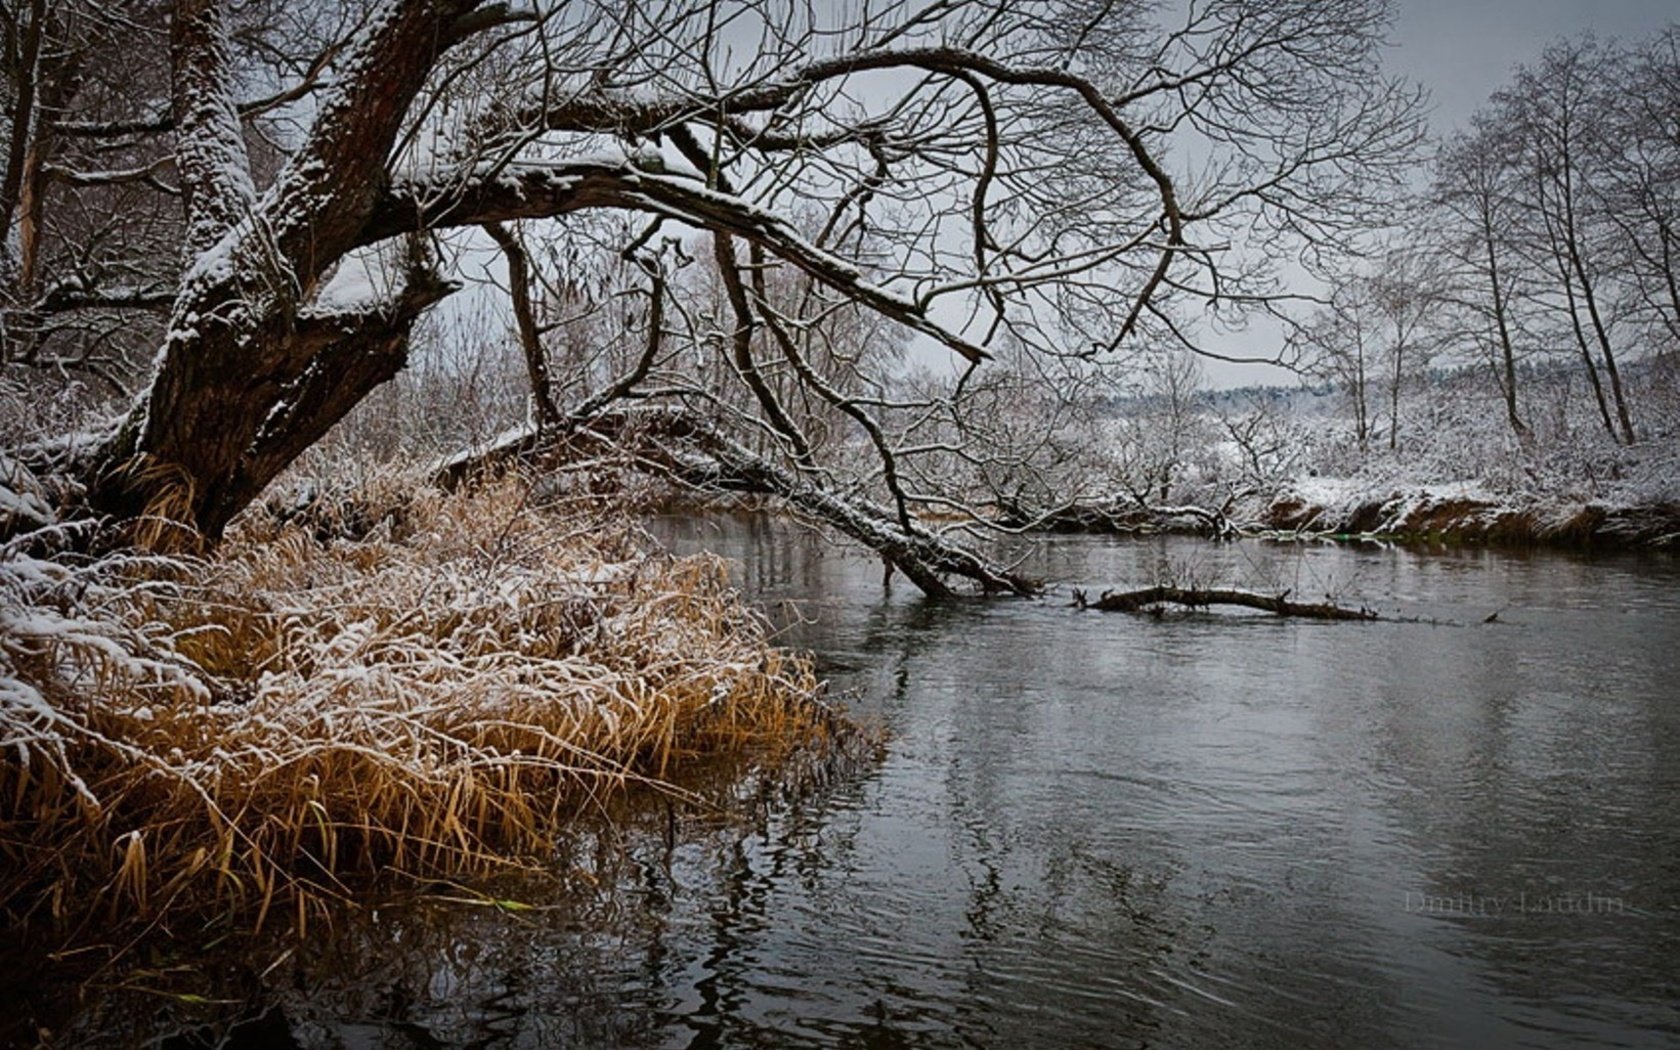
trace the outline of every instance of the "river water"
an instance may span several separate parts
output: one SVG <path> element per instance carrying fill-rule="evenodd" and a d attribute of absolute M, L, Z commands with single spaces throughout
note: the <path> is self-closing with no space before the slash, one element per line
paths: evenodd
<path fill-rule="evenodd" d="M 1065 586 L 1046 600 L 927 604 L 902 580 L 884 591 L 879 563 L 788 525 L 749 517 L 661 520 L 655 531 L 678 551 L 712 550 L 734 562 L 736 583 L 784 626 L 783 641 L 810 649 L 854 716 L 884 732 L 881 752 L 790 794 L 749 798 L 748 819 L 714 821 L 675 812 L 637 847 L 620 887 L 581 904 L 515 916 L 477 908 L 402 910 L 322 939 L 259 983 L 272 1007 L 235 1034 L 311 1046 L 1161 1047 L 1680 1046 L 1680 561 L 1670 556 L 1586 557 L 1161 539 L 1053 538 L 1038 544 L 1026 567 Z M 1426 622 L 1315 623 L 1236 611 L 1141 617 L 1073 610 L 1065 587 L 1140 587 L 1165 580 L 1291 591 L 1296 600 L 1337 599 Z"/>
<path fill-rule="evenodd" d="M 690 523 L 665 530 L 681 548 L 710 547 L 743 564 L 742 586 L 762 602 L 797 601 L 806 620 L 788 638 L 824 655 L 832 679 L 893 734 L 885 762 L 790 835 L 754 844 L 738 921 L 717 931 L 704 975 L 728 991 L 676 1023 L 731 1034 L 779 1029 L 816 1044 L 1050 1046 L 1669 1046 L 1680 1045 L 1680 566 L 1671 558 L 1603 558 L 1191 541 L 1051 540 L 1030 568 L 1089 591 L 1170 580 L 1245 585 L 1446 622 L 1343 624 L 1223 614 L 1154 618 L 1072 611 L 1062 600 L 933 608 L 906 593 L 883 599 L 879 566 L 781 526 Z"/>

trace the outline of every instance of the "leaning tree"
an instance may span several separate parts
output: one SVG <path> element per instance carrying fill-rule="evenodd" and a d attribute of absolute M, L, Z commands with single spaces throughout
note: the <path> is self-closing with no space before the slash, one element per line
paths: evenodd
<path fill-rule="evenodd" d="M 317 0 L 304 6 L 132 0 L 114 5 L 8 5 L 8 170 L 4 200 L 8 273 L 34 268 L 5 304 L 7 334 L 64 328 L 63 318 L 156 310 L 155 356 L 145 387 L 108 430 L 34 447 L 31 462 L 73 480 L 84 509 L 123 519 L 164 511 L 213 538 L 297 456 L 404 365 L 416 321 L 459 289 L 462 245 L 492 243 L 507 253 L 520 329 L 541 395 L 554 383 L 531 295 L 533 261 L 562 289 L 577 257 L 565 240 L 606 213 L 633 217 L 612 250 L 640 275 L 642 350 L 590 395 L 563 406 L 539 395 L 533 429 L 629 433 L 628 403 L 661 408 L 662 466 L 682 476 L 776 494 L 868 541 L 935 590 L 943 572 L 1014 586 L 925 529 L 921 512 L 951 503 L 926 465 L 954 451 L 925 428 L 946 415 L 940 397 L 904 398 L 870 369 L 889 359 L 835 344 L 835 330 L 951 353 L 950 401 L 1001 338 L 1034 353 L 1096 358 L 1142 344 L 1195 343 L 1214 321 L 1276 302 L 1279 269 L 1315 264 L 1380 211 L 1420 136 L 1416 93 L 1381 76 L 1377 53 L 1389 16 L 1385 0 L 1200 0 L 1178 10 L 1133 0 L 903 0 L 840 6 L 743 0 L 604 3 L 557 0 Z M 145 197 L 144 228 L 60 221 L 62 280 L 41 272 L 38 211 L 116 189 Z M 678 288 L 666 249 L 700 243 L 709 279 Z M 726 363 L 733 399 L 682 373 L 700 351 Z M 179 252 L 157 251 L 159 199 Z M 876 464 L 864 484 L 841 469 L 862 453 Z"/>

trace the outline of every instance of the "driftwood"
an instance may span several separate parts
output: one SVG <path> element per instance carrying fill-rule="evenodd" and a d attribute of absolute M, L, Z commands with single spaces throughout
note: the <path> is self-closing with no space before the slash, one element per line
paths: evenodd
<path fill-rule="evenodd" d="M 1329 603 L 1303 603 L 1288 601 L 1288 593 L 1270 595 L 1234 589 L 1156 586 L 1127 592 L 1106 591 L 1095 601 L 1089 601 L 1083 591 L 1073 591 L 1074 603 L 1078 608 L 1137 613 L 1167 604 L 1193 608 L 1205 608 L 1218 605 L 1247 607 L 1284 616 L 1336 621 L 1369 621 L 1381 618 L 1375 611 L 1364 608 L 1352 609 Z"/>

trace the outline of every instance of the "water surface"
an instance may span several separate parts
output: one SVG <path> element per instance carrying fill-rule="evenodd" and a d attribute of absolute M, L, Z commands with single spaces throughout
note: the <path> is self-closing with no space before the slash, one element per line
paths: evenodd
<path fill-rule="evenodd" d="M 349 925 L 242 983 L 244 1036 L 267 1032 L 277 1045 L 340 1046 L 1004 1047 L 1679 1046 L 1680 1036 L 1680 565 L 1670 556 L 1579 557 L 1163 540 L 1049 539 L 1027 563 L 1032 572 L 1092 591 L 1167 581 L 1252 586 L 1306 600 L 1336 599 L 1430 622 L 1308 623 L 1239 612 L 1140 617 L 1072 610 L 1063 589 L 1047 600 L 928 604 L 901 579 L 885 592 L 879 563 L 793 527 L 754 518 L 662 520 L 656 531 L 679 551 L 713 550 L 734 562 L 737 583 L 783 625 L 786 643 L 810 648 L 857 717 L 886 730 L 884 751 L 795 793 L 743 786 L 737 816 L 674 812 L 630 847 L 613 887 L 525 916 L 429 903 Z M 202 1045 L 226 1030 L 223 1022 L 165 1045 Z"/>

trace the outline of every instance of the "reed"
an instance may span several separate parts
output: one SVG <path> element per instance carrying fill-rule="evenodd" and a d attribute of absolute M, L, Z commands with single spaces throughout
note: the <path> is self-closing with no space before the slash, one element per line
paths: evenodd
<path fill-rule="evenodd" d="M 631 523 L 587 504 L 537 505 L 528 485 L 512 478 L 457 496 L 406 493 L 360 540 L 320 539 L 323 530 L 253 513 L 210 558 L 121 555 L 83 563 L 34 559 L 16 548 L 0 552 L 0 900 L 14 922 L 70 925 L 206 914 L 249 916 L 257 928 L 282 913 L 303 926 L 365 877 L 382 871 L 446 878 L 544 859 L 581 809 L 628 785 L 665 782 L 692 756 L 750 747 L 787 747 L 821 741 L 830 726 L 810 663 L 771 645 L 766 625 L 730 590 L 720 561 L 652 553 Z"/>

